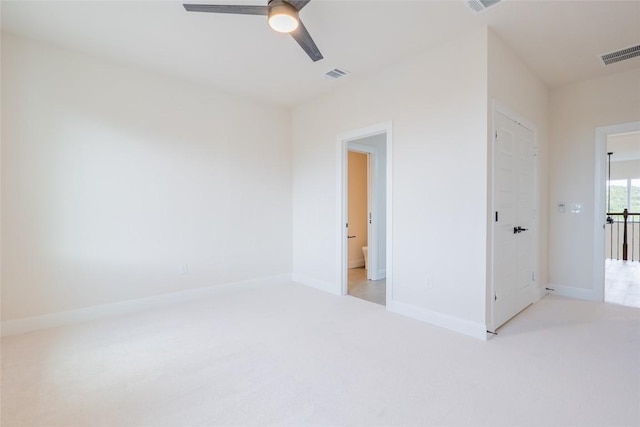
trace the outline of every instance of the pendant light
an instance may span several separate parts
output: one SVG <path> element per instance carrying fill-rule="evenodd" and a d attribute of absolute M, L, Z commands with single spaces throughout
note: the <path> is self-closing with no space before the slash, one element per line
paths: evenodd
<path fill-rule="evenodd" d="M 608 172 L 607 191 L 608 195 L 607 210 L 607 214 L 611 213 L 610 212 L 611 186 L 610 182 L 611 180 L 611 157 L 613 153 L 614 152 L 609 152 L 607 153 L 608 157 Z M 615 221 L 613 219 L 609 214 L 606 219 L 607 224 L 611 224 Z"/>

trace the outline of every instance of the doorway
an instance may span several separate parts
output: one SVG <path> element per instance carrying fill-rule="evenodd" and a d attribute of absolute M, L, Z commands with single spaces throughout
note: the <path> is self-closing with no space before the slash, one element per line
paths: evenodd
<path fill-rule="evenodd" d="M 594 253 L 593 258 L 594 290 L 590 299 L 632 306 L 640 307 L 640 260 L 634 261 L 640 254 L 640 215 L 627 215 L 625 232 L 625 217 L 618 210 L 626 208 L 629 214 L 636 214 L 637 203 L 635 193 L 640 191 L 640 182 L 635 178 L 640 160 L 636 160 L 638 150 L 636 138 L 640 139 L 640 121 L 636 121 L 597 128 L 595 146 L 595 184 Z M 628 138 L 633 141 L 625 148 L 625 144 L 619 142 Z M 626 235 L 627 245 L 623 245 Z"/>
<path fill-rule="evenodd" d="M 497 109 L 493 112 L 495 128 L 493 150 L 493 227 L 492 231 L 493 252 L 491 308 L 492 326 L 495 330 L 534 302 L 536 263 L 536 208 L 535 183 L 536 157 L 535 130 Z"/>
<path fill-rule="evenodd" d="M 378 148 L 384 148 L 384 133 L 348 143 L 347 168 L 347 254 L 348 261 L 347 288 L 347 294 L 378 304 L 386 305 L 386 282 L 384 272 L 379 268 L 379 264 L 385 264 L 385 251 L 378 252 L 378 248 L 382 246 L 378 235 L 384 235 L 385 221 L 380 219 L 381 215 L 377 214 L 376 204 L 379 198 L 384 199 L 384 191 L 378 191 L 385 176 L 379 176 L 376 170 L 379 162 L 383 162 L 383 153 L 379 153 Z M 374 216 L 378 218 L 377 222 L 372 221 Z"/>
<path fill-rule="evenodd" d="M 604 302 L 640 308 L 640 131 L 608 134 L 606 138 L 607 163 L 606 194 L 607 200 L 605 230 L 605 273 Z"/>
<path fill-rule="evenodd" d="M 339 206 L 341 206 L 338 225 L 340 243 L 338 264 L 341 278 L 341 294 L 353 296 L 386 306 L 392 294 L 391 267 L 391 179 L 391 123 L 386 123 L 340 135 L 338 145 L 341 175 L 339 180 L 340 190 Z"/>

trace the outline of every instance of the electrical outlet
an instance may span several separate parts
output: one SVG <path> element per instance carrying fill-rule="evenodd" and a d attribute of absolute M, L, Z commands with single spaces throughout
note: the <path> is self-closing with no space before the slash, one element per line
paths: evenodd
<path fill-rule="evenodd" d="M 179 265 L 178 274 L 180 275 L 184 275 L 188 274 L 188 264 L 181 264 Z"/>

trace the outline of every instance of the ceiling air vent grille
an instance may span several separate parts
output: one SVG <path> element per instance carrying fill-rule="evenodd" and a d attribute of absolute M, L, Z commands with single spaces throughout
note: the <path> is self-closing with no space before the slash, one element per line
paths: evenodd
<path fill-rule="evenodd" d="M 329 79 L 333 79 L 333 80 L 341 78 L 349 74 L 349 71 L 344 70 L 342 69 L 336 68 L 334 69 L 329 71 L 325 73 L 325 77 Z"/>
<path fill-rule="evenodd" d="M 477 13 L 481 12 L 490 7 L 500 2 L 502 0 L 466 0 L 467 5 L 476 13 Z"/>
<path fill-rule="evenodd" d="M 625 60 L 640 56 L 640 44 L 635 46 L 631 47 L 614 52 L 609 53 L 601 55 L 601 60 L 603 61 L 604 65 L 608 65 Z"/>

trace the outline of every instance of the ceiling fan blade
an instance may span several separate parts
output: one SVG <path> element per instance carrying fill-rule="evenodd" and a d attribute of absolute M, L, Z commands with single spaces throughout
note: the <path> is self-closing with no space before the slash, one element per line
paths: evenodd
<path fill-rule="evenodd" d="M 309 0 L 284 0 L 286 1 L 293 6 L 299 11 L 304 7 L 311 1 Z"/>
<path fill-rule="evenodd" d="M 291 35 L 303 49 L 314 62 L 323 59 L 323 56 L 316 45 L 303 23 L 299 20 L 299 25 L 296 30 L 295 30 L 290 33 Z"/>
<path fill-rule="evenodd" d="M 268 6 L 235 5 L 213 5 L 191 4 L 184 4 L 185 10 L 192 12 L 199 12 L 220 13 L 235 14 L 258 15 L 268 15 Z"/>

